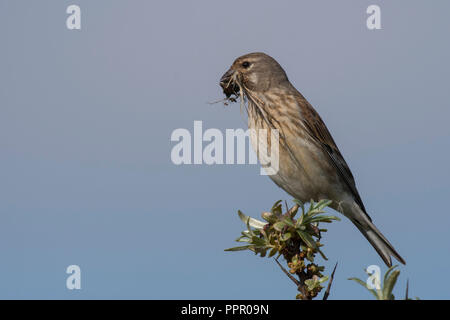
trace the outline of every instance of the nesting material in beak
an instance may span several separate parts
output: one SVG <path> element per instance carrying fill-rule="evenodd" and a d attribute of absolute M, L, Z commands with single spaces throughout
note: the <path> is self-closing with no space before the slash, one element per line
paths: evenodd
<path fill-rule="evenodd" d="M 234 70 L 230 69 L 221 77 L 220 82 L 220 86 L 222 87 L 223 91 L 227 98 L 230 98 L 231 94 L 237 96 L 239 91 L 239 86 L 235 83 L 234 78 Z"/>

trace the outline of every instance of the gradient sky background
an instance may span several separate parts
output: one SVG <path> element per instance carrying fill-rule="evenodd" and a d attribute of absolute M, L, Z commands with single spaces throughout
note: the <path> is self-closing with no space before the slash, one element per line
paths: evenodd
<path fill-rule="evenodd" d="M 449 1 L 311 1 L 109 1 L 1 1 L 0 11 L 0 298 L 130 298 L 293 299 L 297 290 L 272 261 L 256 257 L 249 252 L 228 253 L 222 250 L 232 246 L 243 227 L 235 212 L 239 209 L 256 218 L 277 200 L 291 198 L 260 173 L 257 165 L 174 166 L 170 159 L 172 131 L 177 128 L 192 129 L 194 120 L 203 120 L 204 128 L 246 128 L 246 117 L 240 114 L 238 104 L 226 107 L 206 103 L 223 97 L 217 81 L 237 56 L 254 51 L 264 51 L 277 59 L 287 72 L 290 80 L 320 112 L 351 168 L 366 206 L 374 221 L 406 260 L 395 293 L 403 296 L 407 277 L 410 281 L 410 295 L 425 299 L 450 297 L 448 271 L 450 267 L 449 226 L 450 132 Z M 348 220 L 333 223 L 324 238 L 328 272 L 339 261 L 331 299 L 371 299 L 371 295 L 347 277 L 365 278 L 364 268 L 372 264 L 382 265 L 381 259 Z M 71 31 L 66 28 L 66 7 L 72 3 L 82 6 L 82 31 Z M 372 3 L 382 6 L 382 30 L 371 31 L 366 28 L 366 8 Z M 82 290 L 66 290 L 66 266 L 77 263 L 82 269 Z"/>

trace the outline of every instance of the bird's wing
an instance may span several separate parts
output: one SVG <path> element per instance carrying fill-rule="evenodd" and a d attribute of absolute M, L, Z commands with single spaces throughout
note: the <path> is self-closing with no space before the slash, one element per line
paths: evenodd
<path fill-rule="evenodd" d="M 363 203 L 357 190 L 354 178 L 347 164 L 339 150 L 335 142 L 323 121 L 319 115 L 309 103 L 303 97 L 300 102 L 304 107 L 302 110 L 302 121 L 311 139 L 320 145 L 328 155 L 332 163 L 354 196 L 355 200 L 363 211 L 367 214 Z M 367 215 L 370 221 L 370 217 Z"/>

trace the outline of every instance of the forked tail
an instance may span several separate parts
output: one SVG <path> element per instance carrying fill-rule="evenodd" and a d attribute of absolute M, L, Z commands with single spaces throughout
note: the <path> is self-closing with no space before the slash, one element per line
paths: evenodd
<path fill-rule="evenodd" d="M 397 260 L 403 264 L 407 264 L 404 260 L 398 253 L 390 243 L 376 227 L 371 221 L 364 219 L 365 221 L 361 223 L 352 219 L 352 221 L 355 225 L 370 243 L 381 257 L 388 267 L 392 267 L 391 255 Z"/>

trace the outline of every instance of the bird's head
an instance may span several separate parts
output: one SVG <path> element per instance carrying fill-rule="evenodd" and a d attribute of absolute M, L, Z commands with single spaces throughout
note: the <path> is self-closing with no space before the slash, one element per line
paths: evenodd
<path fill-rule="evenodd" d="M 284 70 L 275 59 L 264 53 L 257 52 L 244 55 L 236 59 L 228 71 L 224 74 L 220 80 L 220 85 L 223 89 L 223 91 L 227 98 L 234 94 L 236 97 L 241 87 L 244 90 L 250 90 L 254 92 L 264 92 L 272 88 L 283 84 L 289 81 Z"/>

